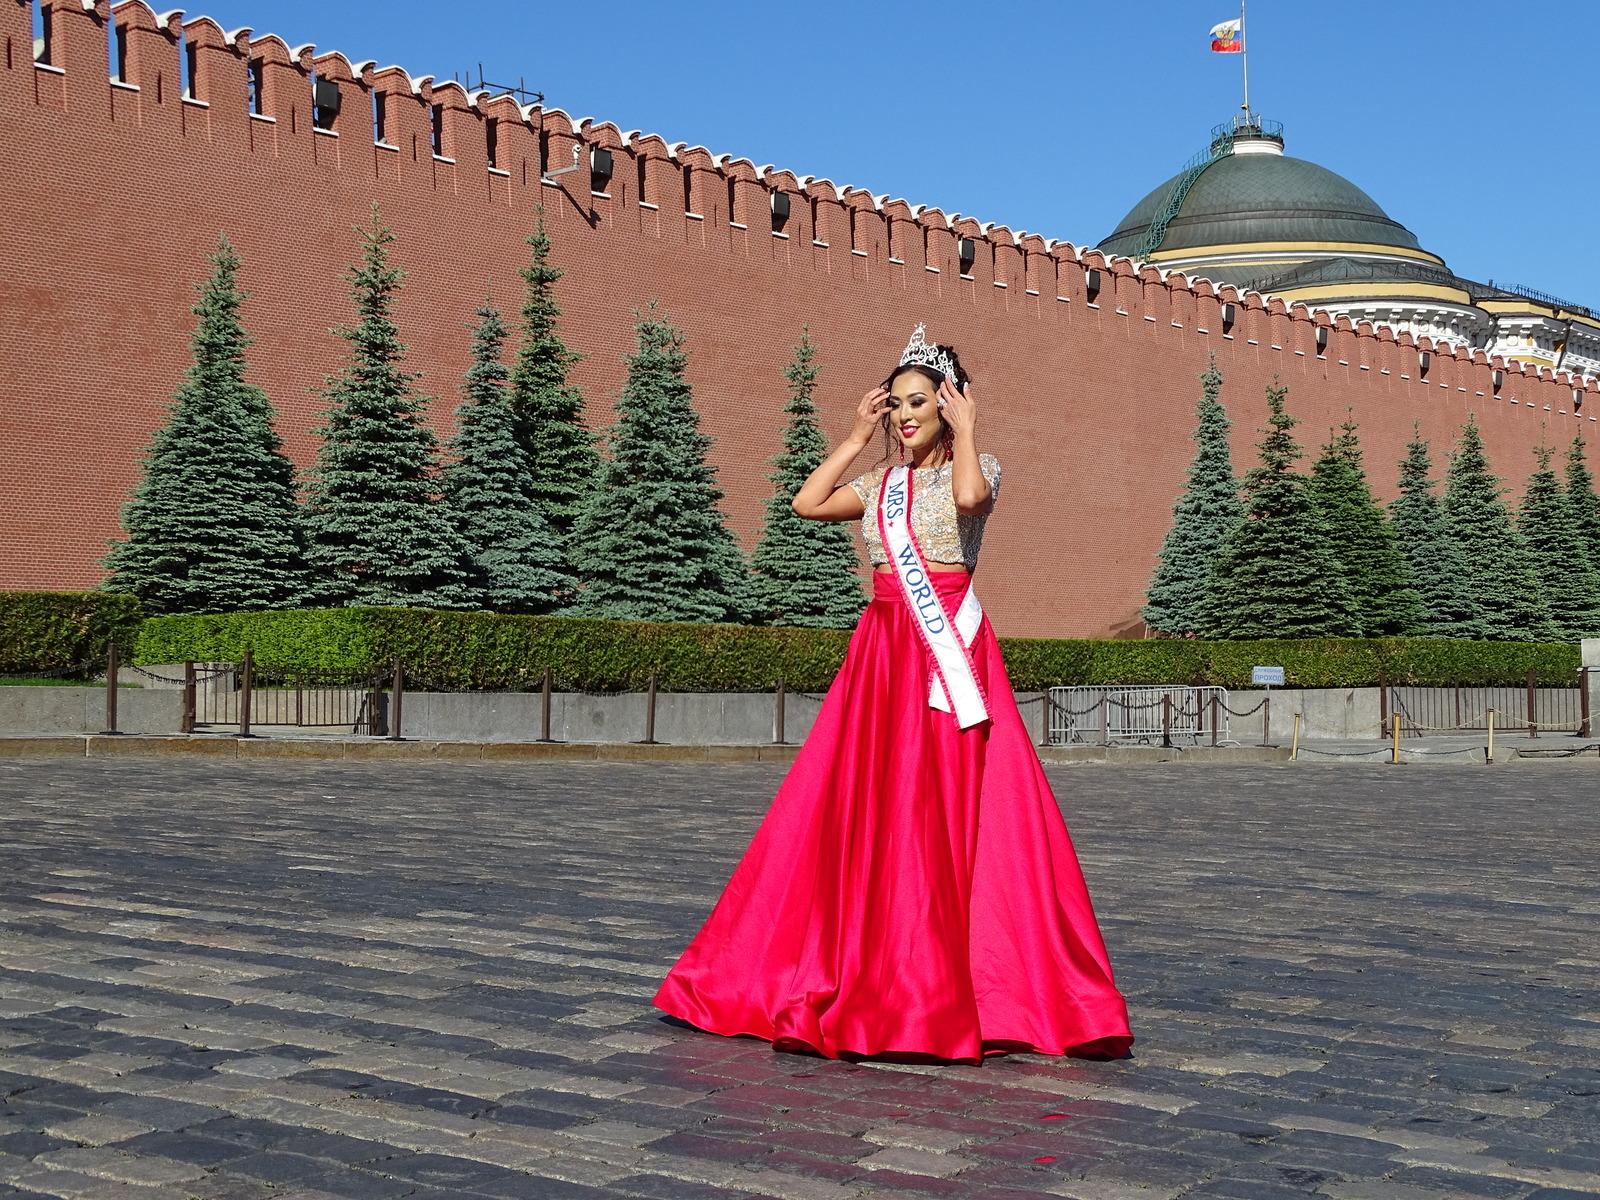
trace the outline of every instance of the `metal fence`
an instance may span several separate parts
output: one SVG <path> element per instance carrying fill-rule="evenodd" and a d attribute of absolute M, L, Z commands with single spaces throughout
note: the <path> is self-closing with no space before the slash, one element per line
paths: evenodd
<path fill-rule="evenodd" d="M 371 675 L 352 675 L 348 672 L 281 671 L 260 667 L 248 655 L 243 663 L 186 663 L 184 679 L 184 732 L 215 726 L 238 726 L 247 734 L 252 726 L 340 729 L 353 733 L 380 736 L 388 733 L 388 680 Z"/>
<path fill-rule="evenodd" d="M 1084 744 L 1237 745 L 1229 730 L 1229 717 L 1253 714 L 1263 705 L 1238 713 L 1229 706 L 1229 692 L 1222 687 L 1148 686 L 1106 686 L 1102 687 L 1055 687 L 1048 690 L 1049 712 L 1045 744 L 1054 746 Z"/>
<path fill-rule="evenodd" d="M 1587 671 L 1582 671 L 1576 687 L 1540 686 L 1532 680 L 1520 687 L 1462 685 L 1443 687 L 1392 686 L 1382 689 L 1382 725 L 1387 729 L 1391 718 L 1399 722 L 1402 736 L 1422 736 L 1427 733 L 1471 732 L 1489 729 L 1489 713 L 1493 711 L 1494 728 L 1509 733 L 1524 731 L 1532 738 L 1543 732 L 1591 736 L 1591 722 L 1588 702 Z"/>
<path fill-rule="evenodd" d="M 382 672 L 287 671 L 259 666 L 248 651 L 241 662 L 185 662 L 182 675 L 164 675 L 136 665 L 127 668 L 157 685 L 183 689 L 182 732 L 235 726 L 241 736 L 250 736 L 252 726 L 319 728 L 401 740 L 403 699 L 408 682 L 436 691 L 538 691 L 541 695 L 539 741 L 552 742 L 553 673 L 548 668 L 533 686 L 459 688 L 427 680 L 397 662 Z M 1206 686 L 1127 685 L 1053 688 L 1021 702 L 1026 709 L 1039 702 L 1038 742 L 1046 747 L 1080 744 L 1240 745 L 1231 733 L 1230 718 L 1261 714 L 1261 745 L 1271 745 L 1272 696 L 1265 696 L 1250 709 L 1233 710 L 1227 688 Z M 1538 737 L 1543 733 L 1592 737 L 1588 667 L 1578 670 L 1574 686 L 1541 686 L 1531 670 L 1523 686 L 1379 686 L 1379 738 L 1492 730 Z M 117 734 L 120 655 L 112 644 L 103 663 L 106 680 L 106 733 Z M 642 743 L 655 744 L 657 682 L 654 673 L 648 679 Z M 781 677 L 774 685 L 774 743 L 784 745 L 787 689 Z M 100 661 L 28 676 L 100 673 Z M 797 693 L 815 702 L 823 696 Z"/>

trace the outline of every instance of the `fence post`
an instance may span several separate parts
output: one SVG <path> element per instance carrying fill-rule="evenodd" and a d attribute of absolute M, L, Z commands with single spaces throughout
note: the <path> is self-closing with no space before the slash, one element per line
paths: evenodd
<path fill-rule="evenodd" d="M 1589 691 L 1590 669 L 1584 666 L 1579 673 L 1580 697 L 1580 727 L 1578 736 L 1585 738 L 1591 737 L 1591 721 Z"/>
<path fill-rule="evenodd" d="M 1262 746 L 1266 747 L 1270 745 L 1270 693 L 1263 698 L 1263 733 Z"/>
<path fill-rule="evenodd" d="M 118 695 L 120 664 L 119 649 L 114 639 L 108 644 L 107 653 L 106 717 L 106 728 L 100 732 L 107 735 L 120 735 L 118 724 Z"/>
<path fill-rule="evenodd" d="M 1529 738 L 1538 738 L 1536 718 L 1536 672 L 1530 668 L 1526 674 L 1528 733 Z"/>
<path fill-rule="evenodd" d="M 1388 731 L 1389 708 L 1389 692 L 1386 680 L 1380 673 L 1379 681 L 1380 699 L 1380 724 L 1378 734 L 1380 740 L 1384 740 Z"/>
<path fill-rule="evenodd" d="M 1162 703 L 1162 744 L 1164 748 L 1170 748 L 1172 744 L 1171 737 L 1171 693 L 1163 690 Z"/>
<path fill-rule="evenodd" d="M 1041 688 L 1040 747 L 1046 747 L 1051 745 L 1051 721 L 1052 699 L 1050 693 L 1050 688 L 1046 685 Z"/>
<path fill-rule="evenodd" d="M 786 691 L 784 679 L 780 676 L 777 681 L 775 699 L 774 728 L 774 744 L 786 744 L 785 728 L 786 706 Z"/>
<path fill-rule="evenodd" d="M 182 699 L 182 714 L 180 720 L 180 732 L 191 735 L 195 729 L 197 714 L 195 661 L 185 661 L 185 672 Z"/>
<path fill-rule="evenodd" d="M 1487 709 L 1486 715 L 1487 719 L 1487 729 L 1486 764 L 1493 764 L 1494 723 L 1495 711 L 1492 707 Z"/>
<path fill-rule="evenodd" d="M 653 671 L 648 678 L 645 736 L 641 744 L 657 744 L 654 734 L 655 730 L 657 690 L 657 676 Z"/>
<path fill-rule="evenodd" d="M 254 675 L 253 650 L 248 647 L 245 652 L 242 666 L 239 702 L 239 737 L 246 738 L 254 736 L 251 731 Z"/>
<path fill-rule="evenodd" d="M 1219 744 L 1219 698 L 1214 691 L 1210 697 L 1211 717 L 1211 743 L 1214 748 Z"/>
<path fill-rule="evenodd" d="M 1101 745 L 1110 747 L 1111 741 L 1109 729 L 1109 715 L 1110 691 L 1103 691 L 1100 703 L 1100 721 Z"/>
<path fill-rule="evenodd" d="M 552 714 L 552 669 L 548 666 L 544 669 L 541 690 L 541 718 L 539 742 L 547 743 L 552 742 L 551 732 Z"/>
<path fill-rule="evenodd" d="M 390 733 L 387 740 L 396 741 L 404 741 L 402 730 L 402 715 L 404 687 L 403 665 L 397 658 L 394 662 L 391 692 L 391 708 Z"/>

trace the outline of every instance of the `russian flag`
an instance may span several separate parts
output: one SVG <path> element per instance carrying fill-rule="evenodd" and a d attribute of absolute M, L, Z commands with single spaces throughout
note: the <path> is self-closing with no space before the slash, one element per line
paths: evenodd
<path fill-rule="evenodd" d="M 1242 42 L 1241 31 L 1242 23 L 1240 19 L 1233 19 L 1216 24 L 1210 31 L 1212 52 L 1233 53 L 1242 51 Z"/>

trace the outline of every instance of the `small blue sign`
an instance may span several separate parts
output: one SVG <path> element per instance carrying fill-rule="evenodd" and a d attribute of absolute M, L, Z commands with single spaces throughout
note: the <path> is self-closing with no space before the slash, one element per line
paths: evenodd
<path fill-rule="evenodd" d="M 1252 667 L 1252 685 L 1281 686 L 1285 684 L 1285 669 L 1281 666 L 1257 666 Z"/>

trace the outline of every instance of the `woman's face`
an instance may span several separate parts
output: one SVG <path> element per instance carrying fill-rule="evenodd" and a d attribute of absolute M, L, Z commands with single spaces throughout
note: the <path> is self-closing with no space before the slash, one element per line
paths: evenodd
<path fill-rule="evenodd" d="M 935 384 L 920 371 L 912 370 L 901 374 L 892 383 L 887 405 L 890 427 L 907 449 L 914 452 L 930 446 L 939 440 L 942 430 Z"/>

